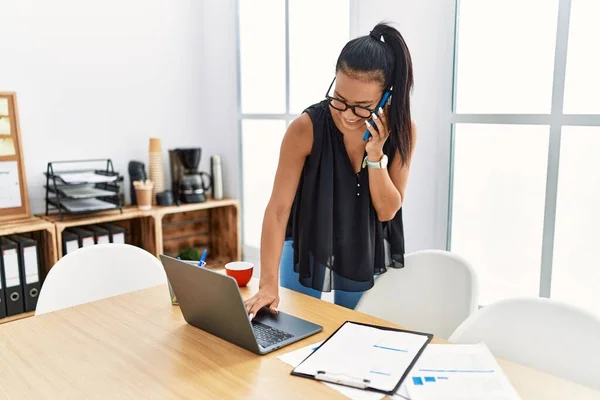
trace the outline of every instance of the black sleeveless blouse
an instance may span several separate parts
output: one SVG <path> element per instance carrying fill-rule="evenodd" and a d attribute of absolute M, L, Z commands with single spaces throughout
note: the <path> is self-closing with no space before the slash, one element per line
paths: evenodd
<path fill-rule="evenodd" d="M 339 290 L 352 292 L 368 290 L 374 285 L 374 275 L 384 273 L 387 267 L 400 268 L 404 266 L 404 239 L 402 210 L 398 211 L 393 221 L 380 222 L 371 201 L 367 168 L 362 168 L 357 175 L 354 171 L 343 140 L 343 135 L 335 125 L 327 101 L 323 101 L 304 110 L 312 119 L 314 139 L 312 150 L 305 162 L 287 226 L 286 238 L 293 240 L 294 254 L 294 271 L 299 273 L 299 281 L 302 285 L 321 291 Z M 391 163 L 393 156 L 388 146 L 384 146 L 384 151 Z"/>

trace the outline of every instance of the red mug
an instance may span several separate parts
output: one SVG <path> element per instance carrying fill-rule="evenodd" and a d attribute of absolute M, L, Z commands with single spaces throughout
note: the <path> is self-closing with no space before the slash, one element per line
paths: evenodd
<path fill-rule="evenodd" d="M 250 280 L 252 276 L 253 270 L 254 265 L 249 262 L 239 261 L 237 262 L 231 262 L 225 265 L 226 273 L 227 275 L 232 277 L 236 280 L 239 287 L 243 287 L 247 285 Z"/>

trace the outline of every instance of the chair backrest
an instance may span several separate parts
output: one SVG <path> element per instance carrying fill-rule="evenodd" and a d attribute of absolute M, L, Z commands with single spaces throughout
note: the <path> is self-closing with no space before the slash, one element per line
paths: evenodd
<path fill-rule="evenodd" d="M 124 244 L 102 244 L 93 246 L 82 248 L 63 257 L 51 268 L 42 285 L 36 309 L 36 315 L 42 314 L 105 298 L 162 284 L 167 282 L 164 269 L 160 261 L 150 253 L 140 248 Z"/>
<path fill-rule="evenodd" d="M 424 250 L 405 255 L 405 268 L 398 269 L 388 268 L 387 272 L 376 278 L 375 286 L 364 294 L 357 306 L 356 310 L 414 329 L 434 334 L 439 337 L 446 338 L 470 315 L 478 308 L 478 284 L 475 271 L 466 260 L 453 253 L 441 250 Z"/>
<path fill-rule="evenodd" d="M 564 303 L 544 298 L 512 298 L 487 305 L 468 318 L 450 337 L 450 341 L 463 344 L 485 342 L 495 356 L 589 386 L 600 389 L 600 319 L 586 311 Z"/>

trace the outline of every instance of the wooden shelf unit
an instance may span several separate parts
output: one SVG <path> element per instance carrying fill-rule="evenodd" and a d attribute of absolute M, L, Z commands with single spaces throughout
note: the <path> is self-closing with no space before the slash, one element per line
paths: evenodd
<path fill-rule="evenodd" d="M 28 236 L 37 241 L 38 247 L 39 261 L 41 265 L 41 276 L 42 282 L 50 268 L 58 261 L 56 233 L 54 224 L 41 218 L 33 217 L 28 217 L 10 221 L 6 221 L 0 222 L 0 236 L 6 236 L 16 234 Z M 0 323 L 9 322 L 34 315 L 34 312 L 28 312 L 0 319 Z"/>
<path fill-rule="evenodd" d="M 125 242 L 142 248 L 156 255 L 155 240 L 155 234 L 154 219 L 152 215 L 147 212 L 143 212 L 134 207 L 124 207 L 122 213 L 118 210 L 114 210 L 82 215 L 75 215 L 63 214 L 63 219 L 61 220 L 58 214 L 54 214 L 42 217 L 54 225 L 56 230 L 57 252 L 59 260 L 63 255 L 62 239 L 64 230 L 71 227 L 83 227 L 96 224 L 107 223 L 118 225 L 126 229 Z"/>
<path fill-rule="evenodd" d="M 62 232 L 70 227 L 91 225 L 101 223 L 112 223 L 123 227 L 127 230 L 126 242 L 144 249 L 158 257 L 161 253 L 176 256 L 179 250 L 186 247 L 208 248 L 207 266 L 214 267 L 222 266 L 227 262 L 241 260 L 241 226 L 239 201 L 232 199 L 210 200 L 200 203 L 163 207 L 154 205 L 151 210 L 143 211 L 134 206 L 124 207 L 122 214 L 118 211 L 108 211 L 85 215 L 64 215 L 61 221 L 57 215 L 44 216 L 46 220 L 56 227 L 56 251 L 58 258 L 62 257 Z"/>

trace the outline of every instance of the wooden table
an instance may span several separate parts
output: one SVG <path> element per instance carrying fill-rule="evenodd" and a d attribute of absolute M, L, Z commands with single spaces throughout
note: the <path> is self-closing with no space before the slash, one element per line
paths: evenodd
<path fill-rule="evenodd" d="M 290 367 L 277 359 L 278 355 L 326 338 L 345 320 L 351 320 L 393 326 L 381 320 L 281 288 L 280 309 L 323 325 L 322 333 L 268 355 L 261 357 L 223 341 L 185 323 L 178 307 L 170 305 L 167 286 L 152 288 L 14 322 L 0 326 L 0 399 L 43 398 L 80 399 L 84 398 L 187 399 L 242 399 L 343 398 L 339 393 L 315 381 L 291 376 Z M 600 393 L 579 385 L 511 363 L 501 361 L 502 367 L 524 400 L 533 399 L 600 399 Z M 241 292 L 246 296 L 257 287 L 255 282 Z"/>

